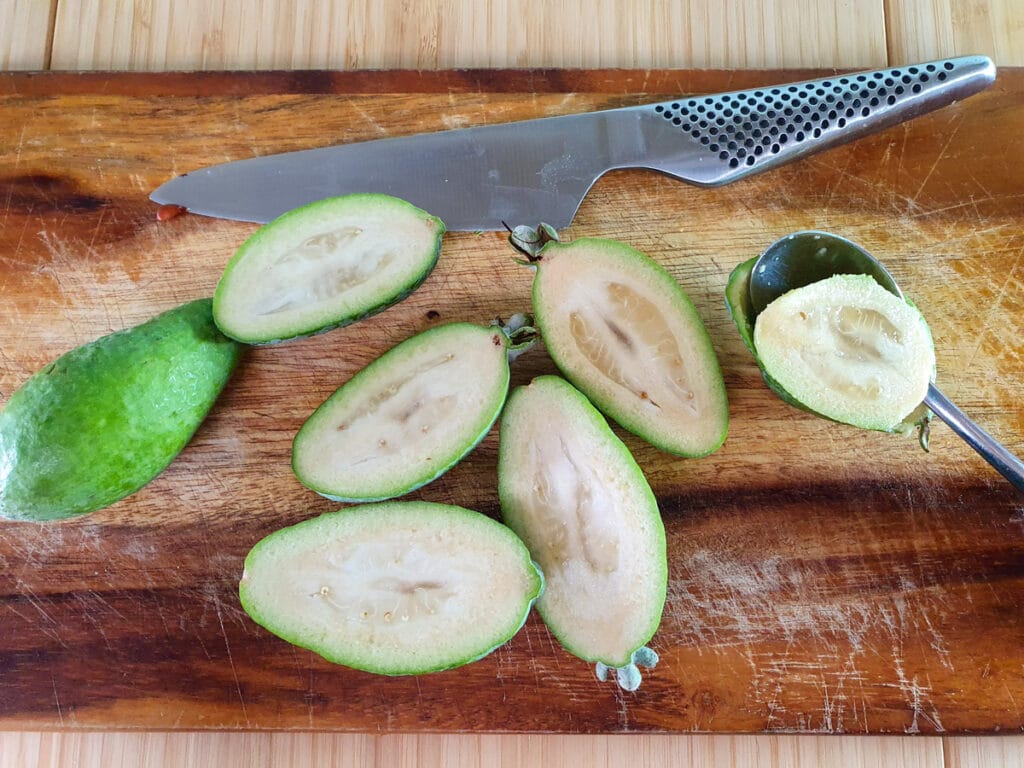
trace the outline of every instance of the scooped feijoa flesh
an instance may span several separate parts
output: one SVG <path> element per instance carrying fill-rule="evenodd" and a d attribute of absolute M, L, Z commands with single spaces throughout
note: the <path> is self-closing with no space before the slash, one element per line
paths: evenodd
<path fill-rule="evenodd" d="M 241 604 L 254 621 L 284 640 L 316 652 L 329 661 L 366 671 L 388 675 L 420 674 L 451 668 L 479 659 L 509 640 L 522 626 L 535 599 L 543 590 L 543 578 L 522 542 L 508 528 L 482 514 L 459 507 L 419 501 L 361 505 L 311 519 L 273 533 L 255 545 L 246 558 L 239 589 Z"/>
<path fill-rule="evenodd" d="M 772 302 L 756 317 L 752 342 L 764 371 L 795 400 L 816 413 L 834 420 L 863 428 L 884 431 L 898 430 L 923 401 L 936 364 L 930 331 L 922 315 L 912 304 L 886 290 L 868 275 L 838 275 L 790 291 Z"/>
<path fill-rule="evenodd" d="M 0 517 L 37 521 L 62 519 L 101 509 L 138 490 L 159 474 L 190 440 L 223 389 L 244 348 L 221 334 L 213 323 L 210 299 L 201 299 L 171 310 L 133 328 L 116 332 L 68 352 L 32 376 L 11 397 L 0 417 Z"/>
<path fill-rule="evenodd" d="M 223 273 L 214 295 L 214 317 L 219 328 L 231 338 L 254 345 L 308 335 L 354 322 L 400 301 L 423 282 L 436 264 L 445 227 L 440 219 L 398 198 L 380 194 L 354 194 L 317 201 L 284 214 L 256 231 L 236 252 Z"/>
<path fill-rule="evenodd" d="M 702 320 L 685 292 L 666 270 L 650 258 L 626 244 L 611 240 L 583 238 L 569 243 L 549 242 L 540 252 L 535 263 L 537 271 L 533 286 L 533 309 L 541 336 L 558 369 L 606 415 L 653 445 L 676 455 L 695 457 L 710 454 L 723 445 L 728 429 L 728 402 L 720 366 Z"/>
<path fill-rule="evenodd" d="M 660 623 L 667 587 L 666 538 L 657 503 L 643 474 L 631 454 L 584 395 L 558 376 L 539 376 L 528 385 L 514 389 L 503 412 L 499 434 L 498 491 L 504 521 L 522 538 L 545 575 L 546 589 L 536 606 L 546 625 L 564 647 L 578 657 L 598 664 L 598 676 L 616 668 L 620 685 L 632 691 L 641 683 L 637 666 L 653 666 L 657 657 L 646 646 Z"/>
<path fill-rule="evenodd" d="M 403 495 L 437 478 L 469 453 L 487 434 L 502 408 L 508 391 L 510 340 L 502 328 L 455 322 L 429 329 L 407 339 L 362 369 L 325 401 L 304 424 L 294 438 L 292 464 L 296 476 L 306 486 L 331 499 L 341 501 L 373 501 Z"/>

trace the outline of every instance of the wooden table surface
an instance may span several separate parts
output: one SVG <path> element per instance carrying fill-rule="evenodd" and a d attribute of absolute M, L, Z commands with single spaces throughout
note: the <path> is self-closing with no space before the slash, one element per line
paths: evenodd
<path fill-rule="evenodd" d="M 518 67 L 880 67 L 951 55 L 986 53 L 1003 66 L 1024 65 L 1024 0 L 866 0 L 855 2 L 699 0 L 671 5 L 618 0 L 596 4 L 563 0 L 400 2 L 393 0 L 282 0 L 276 3 L 257 0 L 4 0 L 0 5 L 0 69 L 128 70 Z M 894 766 L 1024 766 L 1024 737 L 944 738 L 809 736 L 577 736 L 377 735 L 274 733 L 27 733 L 0 733 L 0 765 L 336 765 L 499 765 Z"/>

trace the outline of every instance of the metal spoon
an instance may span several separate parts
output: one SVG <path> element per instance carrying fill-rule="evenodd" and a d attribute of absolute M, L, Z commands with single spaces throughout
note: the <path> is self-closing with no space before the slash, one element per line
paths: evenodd
<path fill-rule="evenodd" d="M 749 295 L 754 319 L 773 300 L 790 290 L 839 274 L 869 274 L 885 289 L 903 299 L 903 294 L 891 275 L 878 260 L 856 244 L 842 237 L 822 231 L 804 231 L 789 235 L 775 242 L 762 253 L 754 264 L 749 281 Z M 1024 491 L 1024 463 L 974 422 L 931 383 L 923 403 L 1019 490 Z"/>

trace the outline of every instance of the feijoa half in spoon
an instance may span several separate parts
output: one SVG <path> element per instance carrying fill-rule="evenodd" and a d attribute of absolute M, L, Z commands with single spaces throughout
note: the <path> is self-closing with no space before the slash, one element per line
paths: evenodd
<path fill-rule="evenodd" d="M 843 275 L 844 280 L 831 284 L 837 289 L 821 288 L 802 296 L 811 301 L 825 301 L 821 306 L 799 308 L 800 291 L 824 279 L 800 286 L 775 298 L 773 303 L 792 293 L 797 295 L 776 309 L 775 322 L 782 322 L 787 305 L 801 321 L 780 336 L 777 328 L 767 333 L 772 361 L 767 365 L 754 337 L 761 315 L 754 306 L 750 294 L 751 274 L 758 260 L 753 258 L 738 265 L 730 275 L 725 292 L 726 305 L 743 341 L 752 354 L 768 387 L 785 402 L 800 409 L 831 420 L 856 426 L 906 434 L 917 431 L 922 447 L 927 448 L 930 411 L 921 399 L 896 423 L 890 423 L 892 400 L 887 414 L 872 414 L 873 405 L 862 401 L 872 391 L 883 392 L 881 380 L 868 381 L 869 358 L 874 357 L 883 367 L 873 374 L 880 374 L 889 363 L 882 358 L 900 353 L 898 347 L 886 342 L 882 317 L 888 321 L 911 318 L 912 329 L 923 325 L 928 347 L 919 360 L 904 360 L 905 372 L 896 375 L 909 383 L 915 371 L 929 366 L 928 379 L 934 377 L 934 352 L 928 327 L 920 313 L 912 303 L 879 284 L 876 278 L 864 274 L 874 285 L 869 285 L 858 278 L 851 286 L 845 280 L 855 275 Z M 867 294 L 879 297 L 878 291 L 889 294 L 898 304 L 897 315 L 877 314 L 876 309 L 859 315 L 857 307 Z M 780 364 L 781 356 L 788 355 L 814 361 L 818 372 L 796 382 L 797 370 L 792 364 Z M 851 392 L 859 391 L 861 403 L 840 404 L 847 386 Z M 833 348 L 830 356 L 822 345 L 830 343 L 841 345 Z M 853 358 L 847 357 L 851 346 L 859 348 Z M 896 396 L 895 390 L 886 387 L 886 397 Z M 880 296 L 880 301 L 891 307 L 891 300 Z M 807 390 L 820 387 L 814 396 Z M 825 379 L 839 387 L 827 387 Z M 917 347 L 913 346 L 903 352 L 912 353 Z M 787 383 L 779 382 L 776 375 L 781 375 Z M 867 348 L 874 342 L 884 345 Z M 808 321 L 799 317 L 802 310 Z M 911 341 L 920 337 L 912 333 Z"/>
<path fill-rule="evenodd" d="M 262 227 L 246 240 L 227 265 L 214 296 L 214 319 L 223 333 L 239 341 L 256 345 L 308 335 L 345 325 L 379 311 L 403 299 L 423 282 L 436 264 L 445 227 L 441 220 L 403 200 L 382 194 L 354 194 L 315 202 L 286 213 Z"/>
<path fill-rule="evenodd" d="M 487 327 L 464 322 L 450 323 L 421 332 L 396 346 L 358 372 L 323 403 L 304 424 L 294 439 L 292 465 L 297 478 L 306 486 L 331 499 L 342 501 L 374 501 L 403 495 L 437 478 L 469 453 L 487 434 L 504 405 L 509 385 L 509 359 L 528 344 L 532 330 L 519 315 L 507 327 Z"/>
<path fill-rule="evenodd" d="M 624 243 L 605 239 L 583 238 L 567 243 L 559 242 L 549 227 L 535 231 L 520 227 L 512 233 L 512 244 L 527 253 L 536 271 L 532 290 L 534 316 L 544 344 L 560 371 L 606 415 L 658 448 L 677 455 L 695 457 L 710 454 L 721 446 L 728 431 L 728 402 L 719 363 L 703 323 L 692 302 L 674 278 L 659 263 Z"/>
<path fill-rule="evenodd" d="M 584 395 L 558 376 L 541 376 L 511 393 L 501 418 L 497 487 L 504 521 L 521 537 L 546 576 L 546 589 L 536 606 L 547 627 L 567 650 L 582 659 L 596 663 L 599 678 L 613 668 L 622 687 L 633 691 L 641 683 L 637 666 L 654 666 L 658 657 L 646 646 L 659 625 L 667 590 L 667 559 L 665 534 L 656 499 L 633 456 Z"/>
<path fill-rule="evenodd" d="M 247 556 L 239 588 L 241 604 L 252 619 L 282 639 L 313 651 L 334 663 L 385 675 L 421 674 L 456 667 L 481 658 L 513 637 L 524 623 L 532 605 L 543 588 L 543 577 L 522 542 L 505 526 L 477 512 L 454 506 L 418 501 L 363 505 L 324 515 L 272 533 L 254 546 Z"/>
<path fill-rule="evenodd" d="M 905 300 L 887 291 L 868 275 L 837 275 L 793 290 L 772 301 L 757 317 L 752 340 L 761 364 L 776 384 L 809 409 L 837 421 L 867 429 L 896 431 L 924 400 L 936 363 L 929 329 L 921 313 Z"/>

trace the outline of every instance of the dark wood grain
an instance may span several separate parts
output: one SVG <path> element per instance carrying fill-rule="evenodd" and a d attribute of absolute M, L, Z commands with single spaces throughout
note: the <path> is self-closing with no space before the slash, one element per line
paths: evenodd
<path fill-rule="evenodd" d="M 827 228 L 859 241 L 883 259 L 932 323 L 942 388 L 1015 452 L 1024 452 L 1024 140 L 1024 71 L 1004 70 L 990 91 L 917 121 L 720 190 L 699 190 L 648 172 L 614 172 L 596 184 L 567 235 L 624 239 L 665 264 L 695 301 L 723 364 L 731 405 L 730 437 L 720 452 L 701 460 L 677 460 L 623 433 L 659 497 L 668 533 L 670 581 L 664 619 L 653 644 L 663 659 L 635 694 L 597 683 L 589 666 L 562 652 L 536 618 L 494 655 L 463 669 L 417 678 L 381 678 L 334 666 L 269 635 L 241 612 L 235 592 L 245 552 L 267 532 L 337 506 L 302 488 L 289 471 L 290 439 L 312 409 L 355 371 L 396 342 L 427 326 L 456 319 L 482 321 L 528 309 L 530 278 L 498 233 L 447 235 L 440 265 L 420 290 L 400 305 L 349 328 L 283 346 L 251 350 L 210 418 L 176 462 L 146 489 L 106 510 L 61 524 L 0 523 L 0 725 L 7 728 L 253 728 L 388 731 L 696 731 L 995 732 L 1024 728 L 1024 500 L 943 426 L 935 426 L 930 455 L 910 440 L 833 425 L 788 408 L 767 391 L 725 312 L 722 292 L 730 269 L 790 230 Z M 0 90 L 0 404 L 36 369 L 67 349 L 212 291 L 226 261 L 254 226 L 184 215 L 160 222 L 146 194 L 174 174 L 224 160 L 333 143 L 621 105 L 808 77 L 808 72 L 532 72 L 2 75 Z M 415 497 L 462 504 L 497 517 L 495 433 L 464 462 Z M 554 369 L 541 348 L 516 363 L 514 384 Z"/>

